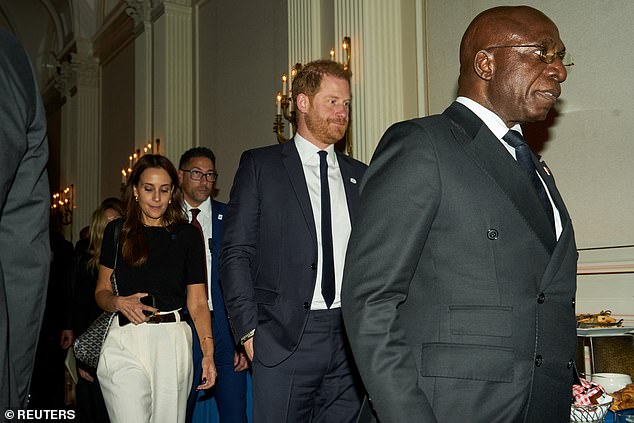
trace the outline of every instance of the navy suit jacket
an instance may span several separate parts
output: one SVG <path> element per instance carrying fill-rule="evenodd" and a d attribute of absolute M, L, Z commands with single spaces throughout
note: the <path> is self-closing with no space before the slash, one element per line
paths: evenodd
<path fill-rule="evenodd" d="M 294 140 L 287 143 L 251 150 L 243 153 L 235 179 L 225 217 L 224 232 L 220 259 L 221 281 L 231 325 L 237 342 L 252 329 L 256 329 L 254 344 L 255 355 L 262 364 L 272 367 L 287 358 L 297 347 L 305 326 L 315 287 L 318 252 L 316 232 L 311 204 L 300 158 Z M 358 188 L 366 167 L 363 163 L 337 152 L 337 157 L 346 193 L 348 209 L 352 223 L 358 197 Z"/>
<path fill-rule="evenodd" d="M 223 230 L 223 222 L 226 204 L 212 200 L 212 240 L 207 240 L 206 248 L 211 248 L 212 262 L 211 270 L 212 272 L 212 284 L 211 288 L 212 294 L 212 302 L 214 309 L 214 318 L 216 322 L 223 330 L 228 328 L 228 324 L 223 295 L 220 283 L 219 260 L 220 247 Z"/>

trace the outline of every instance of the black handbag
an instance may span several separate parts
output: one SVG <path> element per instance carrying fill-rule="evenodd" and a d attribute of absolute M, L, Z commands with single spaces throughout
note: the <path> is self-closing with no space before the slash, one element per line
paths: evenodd
<path fill-rule="evenodd" d="M 103 344 L 111 324 L 117 313 L 115 312 L 104 312 L 89 326 L 87 330 L 74 341 L 73 347 L 75 356 L 78 361 L 96 371 Z M 114 236 L 116 241 L 114 269 L 110 277 L 113 293 L 118 296 L 117 283 L 115 273 L 117 261 L 119 241 L 119 235 L 122 224 L 122 221 L 115 223 Z"/>

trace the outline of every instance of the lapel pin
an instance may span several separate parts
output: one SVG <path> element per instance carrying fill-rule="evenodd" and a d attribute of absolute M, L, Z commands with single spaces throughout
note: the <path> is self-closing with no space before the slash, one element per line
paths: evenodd
<path fill-rule="evenodd" d="M 217 219 L 220 220 L 224 219 L 223 218 L 223 214 L 218 214 L 218 215 Z"/>
<path fill-rule="evenodd" d="M 356 184 L 357 182 L 357 180 L 356 179 L 351 177 L 350 180 L 351 183 Z"/>

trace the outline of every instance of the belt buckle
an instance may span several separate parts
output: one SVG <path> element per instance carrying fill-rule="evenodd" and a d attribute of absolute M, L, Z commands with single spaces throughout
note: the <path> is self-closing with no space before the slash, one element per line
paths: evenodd
<path fill-rule="evenodd" d="M 156 314 L 152 314 L 152 316 L 150 316 L 148 321 L 146 322 L 149 324 L 156 324 L 160 323 L 161 319 L 157 318 L 160 316 Z"/>

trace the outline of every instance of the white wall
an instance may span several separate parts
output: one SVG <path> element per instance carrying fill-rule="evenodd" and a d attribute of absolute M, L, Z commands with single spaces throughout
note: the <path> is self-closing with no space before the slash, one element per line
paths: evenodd
<path fill-rule="evenodd" d="M 237 2 L 208 1 L 201 6 L 198 20 L 199 36 L 198 60 L 199 64 L 199 87 L 198 144 L 212 148 L 217 157 L 219 200 L 227 201 L 241 153 L 247 149 L 277 143 L 273 130 L 273 123 L 275 115 L 275 95 L 280 89 L 280 75 L 287 69 L 288 47 L 287 0 L 245 0 Z"/>

